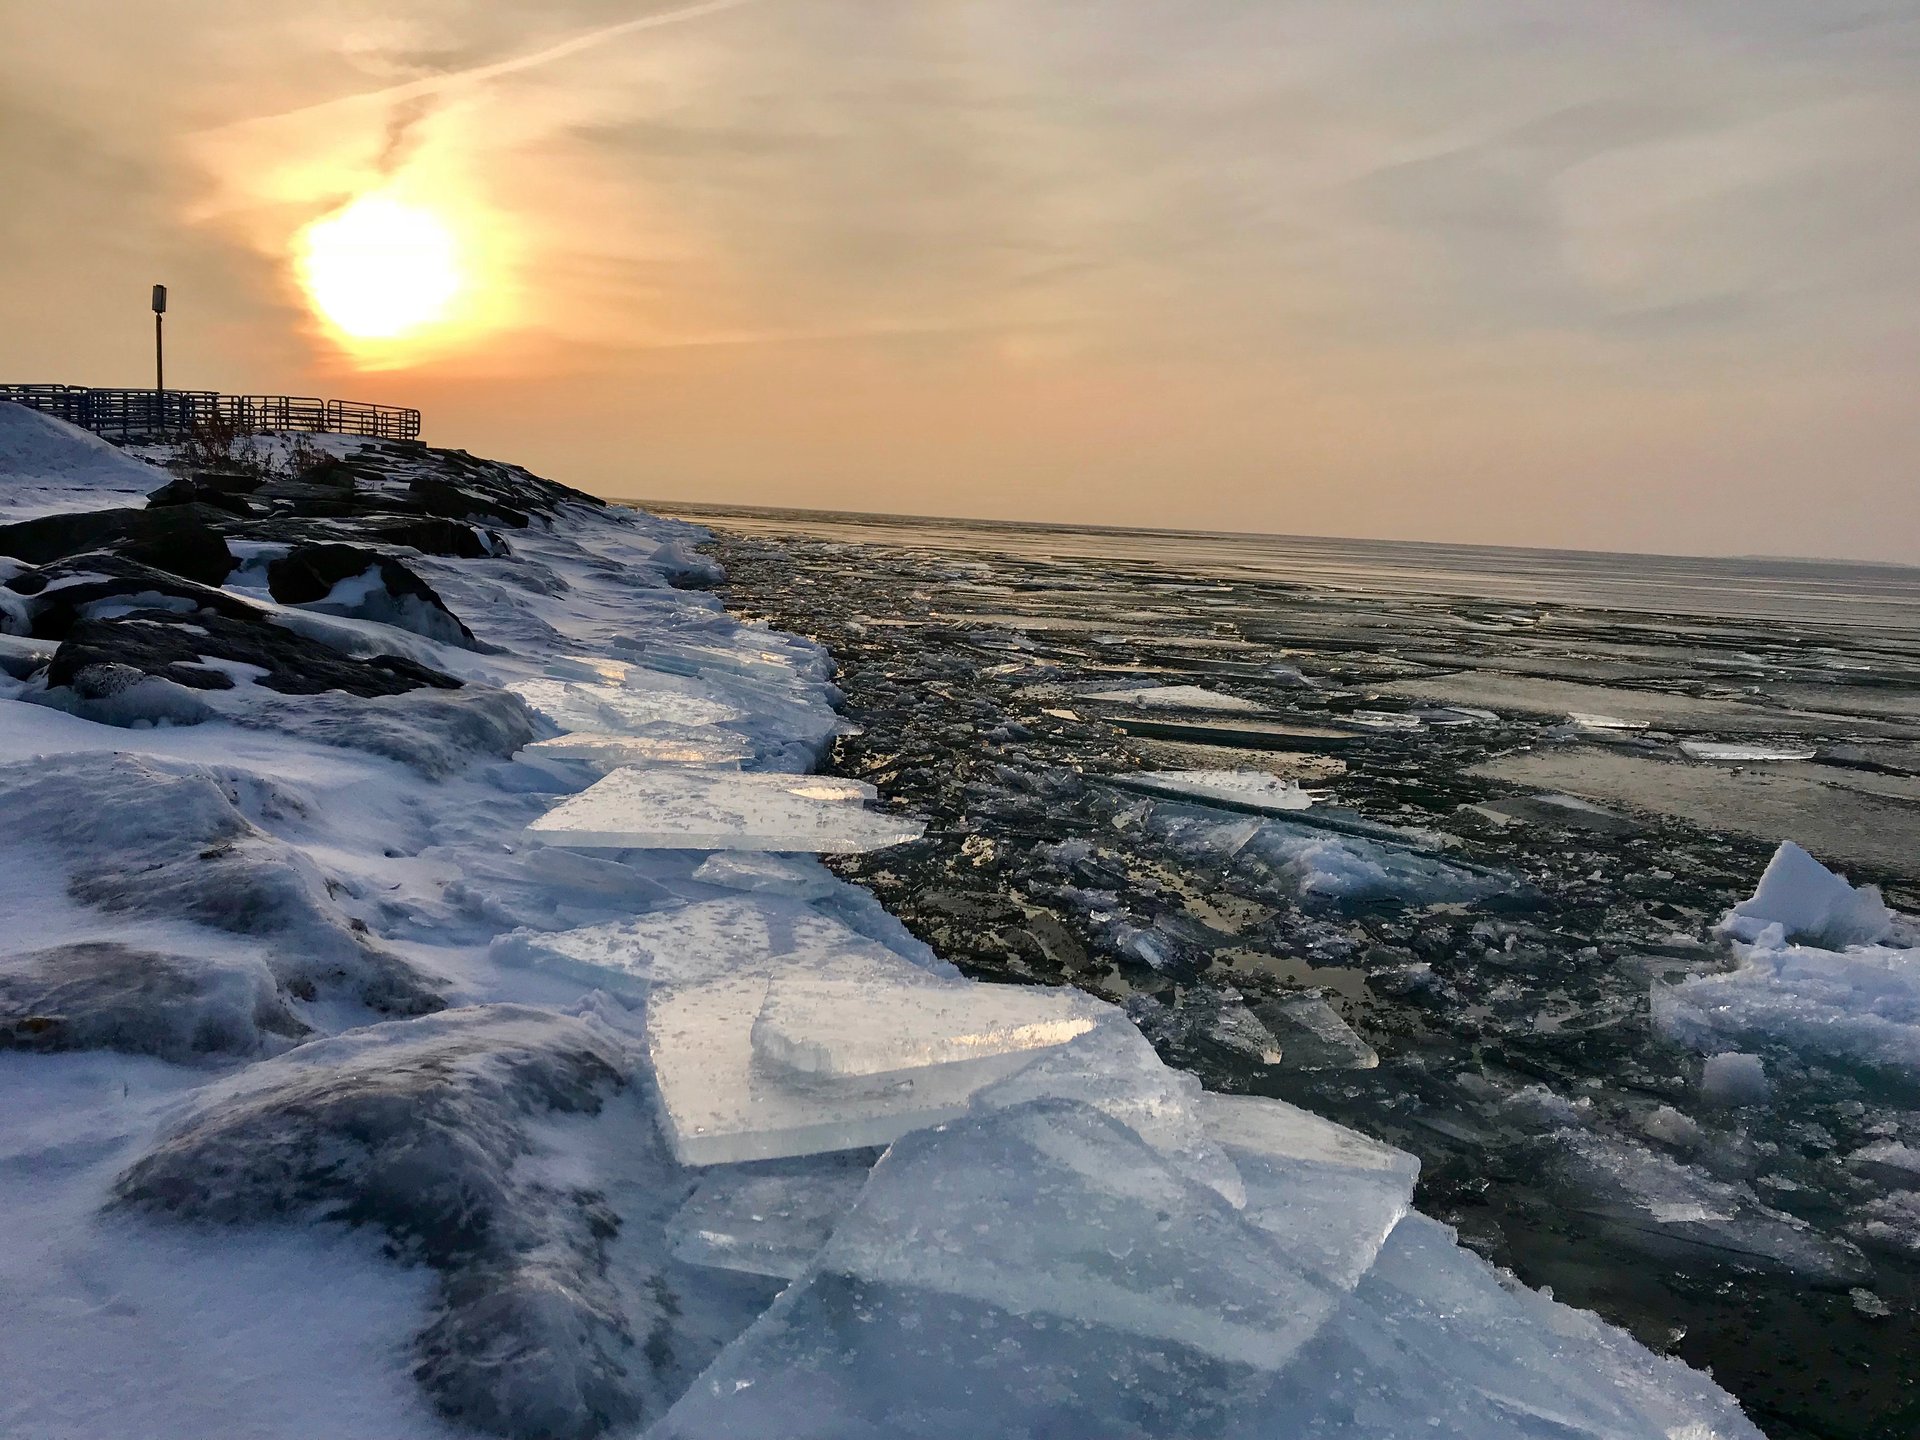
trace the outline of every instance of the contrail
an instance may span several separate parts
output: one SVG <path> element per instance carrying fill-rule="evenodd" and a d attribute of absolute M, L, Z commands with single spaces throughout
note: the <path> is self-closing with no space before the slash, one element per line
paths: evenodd
<path fill-rule="evenodd" d="M 213 134 L 259 123 L 321 113 L 338 106 L 365 101 L 397 103 L 427 98 L 449 88 L 472 85 L 551 64 L 631 34 L 690 21 L 754 4 L 759 0 L 703 0 L 699 3 L 602 27 L 569 38 L 541 50 L 462 70 L 430 76 L 378 90 L 358 92 L 286 111 L 229 122 L 200 133 Z"/>

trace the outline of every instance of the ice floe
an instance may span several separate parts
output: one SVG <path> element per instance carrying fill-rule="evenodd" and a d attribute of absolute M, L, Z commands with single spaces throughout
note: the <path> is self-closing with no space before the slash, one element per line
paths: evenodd
<path fill-rule="evenodd" d="M 529 827 L 529 835 L 550 844 L 596 849 L 731 849 L 834 853 L 871 850 L 917 838 L 924 828 L 917 822 L 862 809 L 857 802 L 871 796 L 871 787 L 832 778 L 674 768 L 658 770 L 622 768 L 542 816 Z"/>
<path fill-rule="evenodd" d="M 1152 685 L 1133 688 L 1082 693 L 1078 699 L 1140 709 L 1233 712 L 1259 712 L 1267 708 L 1258 702 L 1193 685 Z"/>
<path fill-rule="evenodd" d="M 1110 777 L 1111 783 L 1148 793 L 1191 799 L 1255 813 L 1285 813 L 1311 808 L 1314 798 L 1295 781 L 1284 780 L 1264 771 L 1191 770 L 1187 771 L 1149 771 Z"/>

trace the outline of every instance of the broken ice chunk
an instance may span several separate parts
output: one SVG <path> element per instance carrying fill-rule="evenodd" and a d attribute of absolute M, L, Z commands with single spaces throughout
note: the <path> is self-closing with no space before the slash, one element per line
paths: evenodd
<path fill-rule="evenodd" d="M 1649 729 L 1649 722 L 1630 720 L 1602 714 L 1582 712 L 1571 712 L 1568 717 L 1571 723 L 1581 729 L 1605 731 L 1636 731 Z"/>
<path fill-rule="evenodd" d="M 1700 1093 L 1709 1103 L 1732 1106 L 1764 1104 L 1770 1096 L 1771 1085 L 1760 1056 L 1736 1052 L 1722 1052 L 1708 1058 L 1703 1069 Z"/>
<path fill-rule="evenodd" d="M 609 769 L 644 764 L 680 764 L 724 767 L 752 758 L 755 748 L 742 737 L 723 730 L 687 727 L 668 733 L 633 736 L 575 733 L 531 743 L 521 753 L 527 756 L 585 760 Z"/>
<path fill-rule="evenodd" d="M 1789 840 L 1781 842 L 1752 897 L 1734 906 L 1719 927 L 1722 933 L 1746 942 L 1758 941 L 1769 926 L 1779 925 L 1785 939 L 1809 942 L 1833 948 L 1870 944 L 1887 938 L 1894 921 L 1875 886 L 1852 887 L 1845 878 L 1827 869 L 1802 847 Z"/>
<path fill-rule="evenodd" d="M 1009 1108 L 1040 1099 L 1065 1099 L 1091 1107 L 1124 1125 L 1184 1176 L 1218 1192 L 1235 1208 L 1246 1203 L 1247 1193 L 1238 1171 L 1202 1125 L 1197 1105 L 1203 1093 L 1196 1077 L 1165 1065 L 1145 1038 L 1131 1025 L 1101 1024 L 1058 1049 L 1043 1053 L 1022 1071 L 980 1092 L 973 1104 L 978 1112 Z"/>
<path fill-rule="evenodd" d="M 830 1238 L 834 1227 L 854 1204 L 871 1168 L 871 1151 L 731 1167 L 708 1173 L 667 1227 L 674 1255 L 687 1263 L 790 1280 L 798 1277 Z"/>
<path fill-rule="evenodd" d="M 1106 777 L 1109 783 L 1127 789 L 1194 800 L 1252 813 L 1275 813 L 1305 810 L 1312 806 L 1314 798 L 1294 781 L 1283 780 L 1265 771 L 1204 770 L 1156 771 Z"/>
<path fill-rule="evenodd" d="M 911 1136 L 894 1145 L 821 1256 L 820 1269 L 856 1278 L 980 1300 L 1014 1316 L 1055 1315 L 1189 1347 L 1231 1363 L 1277 1369 L 1310 1337 L 1334 1305 L 1334 1293 L 1252 1239 L 1241 1218 L 1220 1195 L 1179 1175 L 1127 1128 L 1082 1105 L 1044 1100 Z"/>
<path fill-rule="evenodd" d="M 652 974 L 652 951 L 643 941 L 657 926 L 657 920 L 625 920 L 553 933 L 521 929 L 494 938 L 488 954 L 495 963 L 518 968 L 539 969 L 619 994 L 644 997 Z"/>
<path fill-rule="evenodd" d="M 1103 1018 L 1104 1007 L 1075 991 L 1023 986 L 928 981 L 914 986 L 893 986 L 876 993 L 862 977 L 803 973 L 775 975 L 753 1029 L 753 1047 L 760 1059 L 809 1075 L 825 1077 L 870 1077 L 920 1070 L 924 1067 L 1053 1048 L 1089 1031 Z"/>
<path fill-rule="evenodd" d="M 813 900 L 834 893 L 844 884 L 813 859 L 758 852 L 726 851 L 710 855 L 694 870 L 691 878 L 700 883 L 738 891 Z"/>
<path fill-rule="evenodd" d="M 1561 1148 L 1558 1175 L 1573 1190 L 1573 1207 L 1606 1221 L 1611 1236 L 1660 1256 L 1692 1251 L 1697 1257 L 1765 1272 L 1796 1275 L 1819 1281 L 1856 1283 L 1865 1270 L 1863 1258 L 1853 1246 L 1819 1232 L 1797 1217 L 1764 1207 L 1745 1185 L 1726 1182 L 1630 1141 L 1609 1139 L 1587 1131 L 1566 1130 L 1554 1137 Z"/>
<path fill-rule="evenodd" d="M 700 692 L 696 686 L 668 683 L 667 677 L 655 677 L 655 684 L 646 689 L 610 684 L 578 683 L 553 679 L 526 680 L 509 686 L 535 712 L 565 731 L 630 735 L 645 734 L 664 726 L 675 727 L 717 725 L 742 718 L 744 711 Z"/>
<path fill-rule="evenodd" d="M 1678 748 L 1690 758 L 1703 761 L 1732 762 L 1776 762 L 1813 760 L 1817 751 L 1810 747 L 1774 746 L 1746 743 L 1691 741 L 1680 741 Z"/>
<path fill-rule="evenodd" d="M 801 775 L 765 775 L 695 769 L 653 770 L 629 768 L 615 771 L 585 791 L 568 799 L 527 828 L 530 835 L 547 843 L 579 848 L 624 849 L 766 850 L 791 852 L 850 853 L 871 850 L 917 838 L 924 830 L 920 823 L 864 810 L 853 802 L 864 793 L 851 782 Z"/>
<path fill-rule="evenodd" d="M 1316 994 L 1301 994 L 1265 1001 L 1253 1007 L 1254 1014 L 1279 1044 L 1281 1067 L 1291 1071 L 1359 1070 L 1376 1068 L 1380 1062 L 1377 1052 L 1345 1022 L 1325 999 Z"/>
<path fill-rule="evenodd" d="M 1031 1063 L 1029 1051 L 857 1082 L 821 1082 L 773 1072 L 756 1062 L 751 1030 L 767 998 L 769 978 L 765 973 L 740 975 L 654 992 L 647 1010 L 647 1035 L 665 1127 L 677 1157 L 687 1165 L 733 1163 L 887 1144 L 912 1130 L 960 1117 L 977 1090 Z M 882 995 L 888 983 L 924 983 L 924 976 L 895 959 L 902 973 L 871 970 L 870 993 Z M 841 956 L 828 962 L 837 969 L 851 964 Z"/>
<path fill-rule="evenodd" d="M 1416 1158 L 1284 1102 L 1264 1098 L 1207 1094 L 1199 1099 L 1199 1113 L 1209 1135 L 1227 1151 L 1247 1186 L 1246 1219 L 1270 1235 L 1290 1261 L 1344 1289 L 1351 1288 L 1366 1271 L 1396 1223 L 1408 1212 L 1420 1164 Z"/>
<path fill-rule="evenodd" d="M 1258 702 L 1192 685 L 1152 685 L 1140 687 L 1083 694 L 1077 698 L 1136 708 L 1245 712 L 1257 712 L 1267 708 Z"/>

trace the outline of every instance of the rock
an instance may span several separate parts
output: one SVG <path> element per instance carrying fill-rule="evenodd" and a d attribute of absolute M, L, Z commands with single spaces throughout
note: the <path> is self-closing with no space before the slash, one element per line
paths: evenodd
<path fill-rule="evenodd" d="M 301 545 L 268 565 L 269 590 L 276 601 L 393 624 L 441 642 L 473 649 L 477 644 L 472 632 L 451 612 L 434 589 L 400 561 L 364 547 L 344 544 Z"/>
<path fill-rule="evenodd" d="M 203 504 L 185 503 L 154 510 L 113 509 L 44 516 L 0 526 L 0 553 L 40 566 L 96 551 L 105 551 L 206 585 L 219 585 L 236 564 L 213 523 L 228 518 L 224 511 Z"/>
<path fill-rule="evenodd" d="M 624 1291 L 609 1278 L 606 1249 L 621 1225 L 600 1194 L 527 1163 L 537 1148 L 529 1127 L 553 1115 L 595 1115 L 623 1084 L 628 1060 L 610 1031 L 551 1011 L 499 1004 L 375 1027 L 309 1043 L 209 1088 L 199 1109 L 124 1173 L 114 1186 L 114 1204 L 201 1223 L 246 1224 L 311 1217 L 381 1231 L 395 1256 L 434 1268 L 441 1280 L 435 1315 L 420 1337 L 416 1375 L 448 1419 L 516 1440 L 587 1440 L 614 1425 L 636 1425 L 650 1400 L 648 1340 L 665 1325 L 656 1293 Z"/>
<path fill-rule="evenodd" d="M 111 942 L 84 942 L 0 958 L 0 1048 L 45 1051 L 103 1049 L 150 1055 L 176 1062 L 256 1053 L 269 1036 L 296 1038 L 308 1031 L 287 1007 L 268 967 L 260 959 L 166 954 Z"/>
<path fill-rule="evenodd" d="M 91 667 L 113 664 L 200 690 L 230 689 L 234 679 L 210 661 L 255 667 L 262 672 L 252 683 L 281 694 L 312 695 L 335 690 L 366 697 L 398 694 L 422 687 L 451 690 L 460 688 L 461 681 L 396 654 L 357 659 L 293 631 L 252 606 L 244 606 L 239 616 L 198 612 L 187 616 L 168 610 L 139 610 L 109 618 L 76 620 L 56 652 L 45 681 L 50 690 L 75 684 L 77 676 Z"/>
<path fill-rule="evenodd" d="M 267 963 L 284 991 L 305 1000 L 327 989 L 379 1010 L 415 1015 L 442 1008 L 437 983 L 371 940 L 337 905 L 326 877 L 305 853 L 276 839 L 253 823 L 237 802 L 244 786 L 254 788 L 256 803 L 297 812 L 304 804 L 294 791 L 261 794 L 258 778 L 228 779 L 201 767 L 174 767 L 133 755 L 84 752 L 0 767 L 0 812 L 8 818 L 0 843 L 26 852 L 14 860 L 27 873 L 49 865 L 56 866 L 71 900 L 107 911 L 198 923 L 211 929 L 273 940 Z"/>

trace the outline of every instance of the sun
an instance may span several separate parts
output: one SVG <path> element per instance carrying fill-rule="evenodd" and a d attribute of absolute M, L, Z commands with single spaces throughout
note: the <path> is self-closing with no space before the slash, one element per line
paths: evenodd
<path fill-rule="evenodd" d="M 450 226 L 435 212 L 381 193 L 366 194 L 306 227 L 299 241 L 298 273 L 315 311 L 350 340 L 380 341 L 401 339 L 448 320 L 467 285 L 459 245 Z"/>

